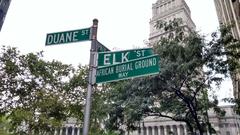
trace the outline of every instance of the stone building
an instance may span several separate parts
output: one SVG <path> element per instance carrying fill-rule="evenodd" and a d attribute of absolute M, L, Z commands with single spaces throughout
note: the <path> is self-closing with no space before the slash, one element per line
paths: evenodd
<path fill-rule="evenodd" d="M 130 135 L 188 135 L 188 133 L 186 125 L 184 122 L 177 122 L 167 118 L 163 118 L 155 117 L 151 116 L 144 119 L 144 120 L 145 121 L 140 124 L 140 130 L 132 132 Z M 227 105 L 229 106 L 223 106 L 219 107 L 224 110 L 226 112 L 225 116 L 221 117 L 215 114 L 213 110 L 208 111 L 209 120 L 212 125 L 216 131 L 217 132 L 213 135 L 238 135 L 240 134 L 239 130 L 240 122 L 240 116 L 235 113 L 232 105 Z"/>
<path fill-rule="evenodd" d="M 185 123 L 183 122 L 177 122 L 167 118 L 162 118 L 154 116 L 152 116 L 144 119 L 140 124 L 140 129 L 129 133 L 129 134 L 126 131 L 125 135 L 184 135 L 188 135 L 188 131 Z M 216 134 L 212 134 L 215 135 L 240 135 L 240 116 L 235 113 L 234 110 L 234 106 L 232 105 L 227 105 L 225 106 L 220 106 L 221 109 L 225 110 L 226 114 L 222 117 L 221 117 L 215 114 L 213 110 L 209 110 L 208 112 L 209 120 L 212 125 L 216 131 Z M 64 123 L 62 128 L 56 129 L 54 135 L 82 135 L 82 125 L 78 125 L 75 118 L 70 118 Z"/>
<path fill-rule="evenodd" d="M 74 118 L 68 118 L 67 121 L 64 122 L 62 128 L 55 129 L 54 135 L 81 135 L 82 133 L 82 124 L 76 124 L 77 122 L 78 121 Z"/>
<path fill-rule="evenodd" d="M 191 18 L 191 12 L 188 6 L 185 1 L 186 0 L 157 0 L 157 2 L 152 5 L 152 17 L 150 21 L 150 35 L 149 40 L 150 44 L 153 43 L 154 43 L 159 40 L 159 39 L 165 35 L 166 35 L 166 31 L 159 29 L 158 30 L 155 26 L 158 21 L 162 21 L 167 22 L 172 21 L 177 18 L 181 18 L 182 20 L 182 24 L 185 28 L 187 30 L 195 30 L 195 25 Z"/>
<path fill-rule="evenodd" d="M 3 25 L 7 12 L 11 2 L 11 0 L 0 0 L 0 32 Z"/>
<path fill-rule="evenodd" d="M 225 25 L 233 25 L 232 29 L 231 27 L 231 32 L 234 38 L 240 40 L 240 1 L 238 0 L 214 0 L 217 13 L 218 18 L 220 25 L 224 24 Z M 232 72 L 231 77 L 233 85 L 233 93 L 235 98 L 240 98 L 240 71 L 233 73 Z"/>
<path fill-rule="evenodd" d="M 188 6 L 184 0 L 157 0 L 157 2 L 152 5 L 152 17 L 150 21 L 150 34 L 149 41 L 151 45 L 156 42 L 168 33 L 165 31 L 160 29 L 160 30 L 155 27 L 157 21 L 161 20 L 167 22 L 171 21 L 175 18 L 181 18 L 183 23 L 181 24 L 185 27 L 186 31 L 190 31 L 195 30 L 195 25 L 191 18 L 191 12 Z M 167 118 L 161 118 L 152 116 L 144 119 L 140 125 L 140 129 L 131 133 L 131 135 L 187 135 L 188 131 L 185 122 L 177 122 Z M 222 117 L 217 116 L 211 109 L 208 113 L 210 122 L 216 131 L 217 135 L 239 135 L 239 122 L 240 117 L 233 112 L 233 106 L 222 106 L 221 108 L 226 111 L 226 116 Z"/>
<path fill-rule="evenodd" d="M 214 0 L 215 5 L 219 22 L 221 24 L 225 24 L 225 25 L 229 24 L 233 24 L 235 26 L 231 29 L 232 35 L 233 33 L 234 38 L 239 39 L 240 39 L 240 1 L 238 0 Z"/>

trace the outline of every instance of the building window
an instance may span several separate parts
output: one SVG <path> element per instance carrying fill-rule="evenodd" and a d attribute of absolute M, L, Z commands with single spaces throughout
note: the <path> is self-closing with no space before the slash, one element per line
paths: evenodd
<path fill-rule="evenodd" d="M 226 131 L 226 135 L 230 135 L 230 131 Z"/>

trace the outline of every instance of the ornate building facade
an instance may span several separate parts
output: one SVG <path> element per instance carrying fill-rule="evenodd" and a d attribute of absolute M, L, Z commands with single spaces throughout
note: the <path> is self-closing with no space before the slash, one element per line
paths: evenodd
<path fill-rule="evenodd" d="M 161 118 L 154 116 L 153 116 L 145 118 L 139 125 L 140 129 L 129 133 L 127 132 L 126 131 L 125 135 L 188 135 L 188 131 L 185 123 L 183 122 L 177 122 L 167 118 Z M 225 116 L 219 117 L 221 116 L 216 115 L 214 111 L 209 109 L 208 114 L 209 120 L 212 125 L 216 131 L 216 135 L 239 135 L 240 133 L 240 116 L 235 113 L 234 110 L 234 106 L 232 105 L 229 105 L 225 106 L 221 106 L 220 108 L 226 112 Z M 76 124 L 77 123 L 76 119 L 72 118 L 70 118 L 63 124 L 62 128 L 56 129 L 54 135 L 82 135 L 82 125 Z"/>
<path fill-rule="evenodd" d="M 143 120 L 145 121 L 140 124 L 140 130 L 132 132 L 130 135 L 188 135 L 186 124 L 182 122 L 177 122 L 170 119 L 165 118 L 153 117 L 149 117 Z M 216 131 L 217 132 L 213 135 L 238 135 L 240 134 L 239 130 L 240 122 L 240 116 L 235 113 L 233 107 L 235 106 L 223 106 L 219 107 L 224 110 L 226 112 L 225 116 L 221 117 L 215 114 L 213 110 L 208 111 L 209 120 L 212 125 Z"/>
<path fill-rule="evenodd" d="M 238 0 L 214 0 L 217 13 L 218 18 L 220 25 L 224 24 L 225 25 L 233 25 L 232 29 L 231 27 L 231 32 L 234 38 L 240 40 L 240 1 Z M 235 98 L 240 98 L 240 71 L 233 73 L 232 72 L 231 77 L 233 85 L 233 93 Z"/>
<path fill-rule="evenodd" d="M 166 31 L 156 28 L 156 24 L 158 21 L 162 21 L 167 22 L 172 21 L 177 18 L 181 18 L 182 22 L 182 24 L 185 28 L 187 30 L 195 30 L 195 25 L 191 18 L 191 12 L 188 6 L 185 1 L 186 0 L 157 0 L 157 2 L 152 5 L 152 17 L 150 21 L 150 35 L 149 40 L 150 44 L 153 43 L 154 43 L 160 39 L 162 37 L 166 35 Z"/>
<path fill-rule="evenodd" d="M 76 124 L 77 123 L 78 123 L 76 119 L 74 118 L 68 118 L 67 121 L 66 120 L 63 124 L 63 127 L 61 128 L 55 129 L 54 135 L 81 135 L 82 133 L 82 125 Z"/>

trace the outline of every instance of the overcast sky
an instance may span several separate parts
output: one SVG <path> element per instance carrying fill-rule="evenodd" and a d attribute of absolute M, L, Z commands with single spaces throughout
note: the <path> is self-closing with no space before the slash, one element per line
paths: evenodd
<path fill-rule="evenodd" d="M 89 58 L 90 41 L 59 45 L 45 47 L 46 34 L 48 33 L 79 29 L 90 27 L 94 18 L 99 19 L 98 36 L 98 40 L 110 49 L 113 50 L 118 50 L 131 49 L 137 47 L 145 47 L 144 42 L 149 38 L 149 23 L 152 12 L 152 3 L 156 2 L 156 0 L 13 0 L 11 4 L 1 32 L 0 33 L 0 45 L 8 45 L 18 47 L 19 50 L 24 53 L 33 52 L 44 51 L 44 57 L 49 60 L 54 59 L 60 60 L 64 63 L 77 65 L 80 64 L 88 64 Z M 196 25 L 199 32 L 206 34 L 208 34 L 214 31 L 218 28 L 218 23 L 213 0 L 186 0 L 187 3 L 192 13 L 192 18 Z M 228 96 L 230 94 L 225 92 L 224 96 Z M 225 86 L 229 89 L 228 85 Z"/>

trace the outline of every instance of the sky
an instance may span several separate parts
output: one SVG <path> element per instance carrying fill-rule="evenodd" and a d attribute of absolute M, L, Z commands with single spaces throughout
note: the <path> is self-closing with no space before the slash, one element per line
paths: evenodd
<path fill-rule="evenodd" d="M 150 29 L 149 23 L 152 13 L 152 4 L 157 0 L 13 0 L 10 6 L 2 29 L 0 33 L 0 45 L 7 45 L 16 47 L 23 53 L 44 51 L 44 58 L 48 60 L 56 59 L 62 61 L 63 63 L 76 65 L 80 64 L 85 65 L 89 63 L 89 51 L 91 42 L 87 41 L 68 44 L 49 46 L 45 47 L 46 34 L 48 33 L 79 29 L 91 27 L 93 18 L 97 18 L 99 20 L 98 29 L 98 39 L 100 42 L 111 50 L 124 50 L 139 47 L 146 47 L 144 43 L 148 40 Z M 219 27 L 213 0 L 186 0 L 191 12 L 192 19 L 195 23 L 198 31 L 203 34 L 208 35 Z M 227 89 L 231 88 L 229 79 L 224 82 L 224 83 L 221 89 Z M 223 97 L 230 96 L 229 92 L 220 92 Z"/>

